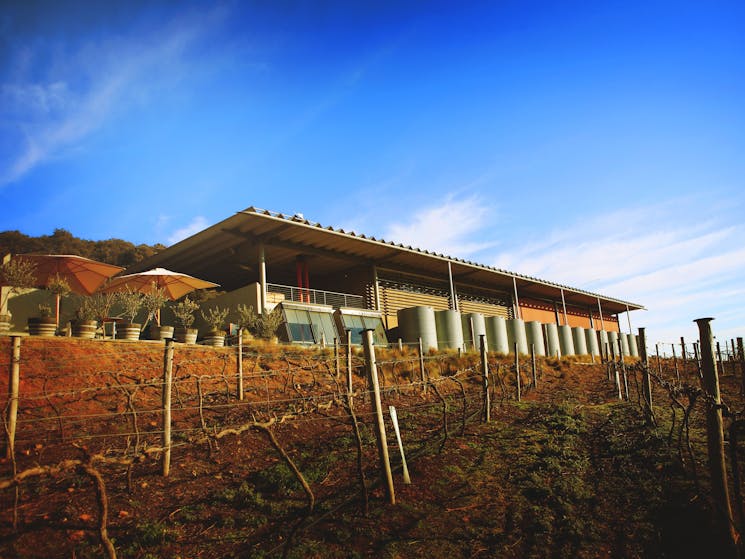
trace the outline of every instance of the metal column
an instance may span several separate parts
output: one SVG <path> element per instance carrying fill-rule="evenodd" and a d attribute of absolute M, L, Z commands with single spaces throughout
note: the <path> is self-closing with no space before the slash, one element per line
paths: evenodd
<path fill-rule="evenodd" d="M 260 314 L 263 316 L 267 307 L 267 290 L 266 271 L 265 248 L 263 243 L 259 243 L 259 280 L 261 293 L 260 294 Z"/>
<path fill-rule="evenodd" d="M 563 288 L 561 289 L 560 289 L 562 301 L 564 318 L 565 325 L 568 325 L 568 321 L 567 314 L 565 299 L 564 292 Z"/>
<path fill-rule="evenodd" d="M 519 304 L 519 300 L 515 276 L 513 276 L 513 284 L 515 303 L 515 318 L 522 319 L 520 306 Z"/>
<path fill-rule="evenodd" d="M 449 282 L 451 298 L 451 310 L 459 311 L 459 306 L 456 293 L 453 279 L 451 262 L 448 260 L 448 266 Z"/>

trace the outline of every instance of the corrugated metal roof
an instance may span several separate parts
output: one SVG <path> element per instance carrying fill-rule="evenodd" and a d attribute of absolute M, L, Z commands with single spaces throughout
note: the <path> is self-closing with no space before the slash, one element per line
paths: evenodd
<path fill-rule="evenodd" d="M 258 244 L 264 243 L 271 282 L 279 283 L 293 279 L 295 258 L 300 254 L 313 258 L 313 273 L 335 274 L 349 268 L 352 262 L 441 277 L 447 277 L 447 262 L 451 265 L 456 282 L 512 291 L 513 278 L 517 284 L 519 296 L 560 299 L 562 290 L 568 304 L 596 307 L 599 298 L 605 312 L 615 313 L 643 309 L 641 305 L 545 280 L 410 246 L 323 225 L 309 220 L 298 214 L 290 215 L 249 207 L 130 268 L 128 273 L 159 266 L 187 273 L 219 283 L 227 288 L 238 287 L 255 276 L 256 272 L 251 263 L 256 263 Z"/>

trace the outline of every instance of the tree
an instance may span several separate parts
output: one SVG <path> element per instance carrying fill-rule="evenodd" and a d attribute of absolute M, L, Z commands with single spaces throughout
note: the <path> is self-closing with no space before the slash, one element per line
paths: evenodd
<path fill-rule="evenodd" d="M 11 259 L 0 265 L 0 285 L 8 287 L 0 302 L 0 312 L 4 309 L 11 295 L 19 294 L 23 289 L 35 287 L 36 281 L 36 265 L 28 261 L 19 259 Z"/>

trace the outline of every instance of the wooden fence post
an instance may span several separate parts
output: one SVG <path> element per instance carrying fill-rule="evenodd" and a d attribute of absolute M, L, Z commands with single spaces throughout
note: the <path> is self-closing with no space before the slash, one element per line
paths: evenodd
<path fill-rule="evenodd" d="M 687 354 L 686 349 L 685 340 L 683 336 L 682 335 L 680 339 L 681 345 L 681 355 L 684 366 L 687 360 Z"/>
<path fill-rule="evenodd" d="M 244 399 L 243 369 L 243 329 L 238 329 L 237 370 L 237 395 L 239 401 Z"/>
<path fill-rule="evenodd" d="M 388 498 L 390 504 L 395 504 L 395 494 L 388 452 L 388 448 L 385 427 L 375 355 L 375 351 L 373 345 L 373 330 L 363 330 L 364 351 L 367 368 L 369 381 L 373 392 L 373 405 L 377 422 L 377 430 L 376 430 L 382 478 L 385 485 Z"/>
<path fill-rule="evenodd" d="M 334 350 L 335 372 L 335 376 L 338 380 L 340 373 L 340 361 L 339 342 L 338 338 L 334 336 Z"/>
<path fill-rule="evenodd" d="M 163 405 L 162 426 L 162 445 L 163 449 L 162 468 L 162 474 L 165 478 L 169 475 L 171 454 L 171 398 L 172 384 L 173 354 L 174 348 L 172 339 L 167 339 L 164 355 L 164 366 L 162 396 Z"/>
<path fill-rule="evenodd" d="M 536 358 L 535 345 L 533 342 L 531 345 L 531 362 L 533 382 L 533 388 L 537 390 L 537 373 Z"/>
<path fill-rule="evenodd" d="M 617 389 L 618 399 L 623 401 L 623 396 L 618 366 L 615 354 L 615 349 L 614 344 L 611 344 L 610 347 L 611 361 L 613 369 L 614 375 L 615 384 Z M 619 346 L 620 349 L 620 343 Z"/>
<path fill-rule="evenodd" d="M 351 341 L 352 337 L 351 330 L 346 330 L 346 342 L 347 379 L 347 385 L 348 393 L 350 396 L 350 403 L 351 401 L 351 396 L 353 393 L 352 361 L 352 345 Z"/>
<path fill-rule="evenodd" d="M 721 350 L 720 344 L 717 340 L 716 345 L 716 352 L 718 360 L 718 367 L 724 374 L 724 367 Z"/>
<path fill-rule="evenodd" d="M 679 371 L 677 357 L 676 353 L 675 346 L 674 344 L 671 344 L 672 350 L 673 362 L 676 379 L 678 385 L 679 387 L 681 383 Z"/>
<path fill-rule="evenodd" d="M 718 375 L 714 352 L 714 342 L 710 322 L 714 318 L 702 318 L 694 320 L 698 325 L 701 354 L 703 379 L 703 385 L 708 402 L 706 414 L 707 426 L 707 444 L 712 492 L 720 524 L 720 528 L 732 551 L 736 553 L 736 546 L 737 536 L 734 529 L 733 516 L 729 496 L 725 458 L 723 427 Z"/>
<path fill-rule="evenodd" d="M 738 336 L 737 341 L 737 347 L 738 359 L 740 364 L 741 372 L 741 386 L 742 394 L 745 394 L 745 351 L 743 345 L 743 338 Z"/>
<path fill-rule="evenodd" d="M 627 373 L 624 357 L 623 347 L 621 343 L 619 343 L 619 358 L 622 372 L 625 398 L 628 402 L 629 398 L 628 378 Z"/>
<path fill-rule="evenodd" d="M 403 343 L 402 338 L 399 337 L 397 341 L 398 345 L 398 348 L 399 352 L 403 352 Z"/>
<path fill-rule="evenodd" d="M 15 451 L 14 446 L 17 422 L 17 418 L 19 398 L 20 370 L 20 354 L 21 340 L 20 336 L 11 336 L 11 356 L 8 385 L 9 393 L 9 398 L 7 416 L 7 437 L 6 458 L 13 458 Z"/>
<path fill-rule="evenodd" d="M 423 393 L 427 393 L 427 378 L 424 360 L 423 342 L 421 336 L 418 339 L 418 347 L 420 374 L 421 380 L 423 387 Z"/>
<path fill-rule="evenodd" d="M 396 408 L 392 404 L 389 408 L 390 415 L 393 425 L 402 461 L 402 466 L 403 480 L 405 485 L 411 484 L 411 481 L 408 469 L 403 445 L 397 416 Z"/>
<path fill-rule="evenodd" d="M 645 328 L 642 327 L 638 329 L 639 335 L 639 348 L 642 365 L 642 390 L 645 408 L 645 418 L 648 425 L 655 425 L 655 420 L 653 407 L 652 393 L 646 342 Z"/>
<path fill-rule="evenodd" d="M 490 421 L 490 411 L 491 405 L 490 401 L 489 380 L 488 358 L 487 354 L 486 343 L 484 334 L 480 334 L 480 345 L 481 365 L 483 376 L 483 391 L 484 413 L 484 421 L 488 424 Z"/>
<path fill-rule="evenodd" d="M 516 384 L 516 391 L 517 401 L 520 402 L 521 400 L 521 383 L 520 372 L 519 353 L 519 349 L 517 341 L 514 345 L 515 355 Z"/>

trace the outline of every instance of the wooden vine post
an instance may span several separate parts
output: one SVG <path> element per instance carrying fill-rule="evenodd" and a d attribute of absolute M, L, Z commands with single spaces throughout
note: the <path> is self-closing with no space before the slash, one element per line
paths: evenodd
<path fill-rule="evenodd" d="M 537 372 L 536 357 L 535 344 L 531 342 L 531 363 L 533 382 L 533 389 L 537 389 Z"/>
<path fill-rule="evenodd" d="M 367 365 L 368 377 L 373 393 L 373 405 L 377 423 L 376 438 L 377 439 L 382 480 L 386 488 L 386 493 L 390 504 L 395 504 L 395 494 L 389 457 L 387 439 L 385 429 L 385 424 L 375 357 L 375 351 L 373 345 L 373 330 L 369 329 L 363 331 L 363 340 L 365 360 Z"/>
<path fill-rule="evenodd" d="M 489 378 L 488 360 L 485 336 L 484 334 L 480 334 L 480 345 L 481 365 L 483 377 L 483 391 L 484 413 L 484 421 L 488 424 L 490 421 L 490 413 L 491 405 L 490 401 Z"/>
<path fill-rule="evenodd" d="M 427 384 L 426 371 L 424 361 L 424 357 L 423 342 L 421 336 L 418 339 L 418 349 L 419 359 L 420 375 L 423 388 L 423 393 L 427 393 Z"/>
<path fill-rule="evenodd" d="M 707 442 L 712 494 L 722 533 L 733 552 L 732 557 L 736 556 L 736 546 L 737 536 L 734 528 L 732 511 L 729 496 L 725 458 L 723 427 L 719 382 L 715 357 L 715 347 L 710 322 L 714 318 L 701 318 L 695 320 L 699 329 L 699 334 L 703 380 L 703 387 L 709 400 L 706 413 L 707 433 Z"/>
<path fill-rule="evenodd" d="M 516 391 L 517 401 L 520 402 L 521 400 L 521 381 L 520 372 L 519 351 L 519 347 L 517 342 L 514 343 L 515 357 L 515 362 L 516 384 Z"/>
<path fill-rule="evenodd" d="M 173 339 L 166 340 L 166 346 L 164 354 L 164 369 L 162 395 L 163 404 L 162 427 L 162 445 L 163 449 L 162 466 L 162 476 L 167 477 L 170 471 L 171 447 L 171 401 L 172 381 L 173 359 Z"/>
<path fill-rule="evenodd" d="M 348 394 L 352 395 L 353 393 L 352 363 L 352 335 L 351 330 L 346 330 L 346 350 L 347 372 L 347 388 Z"/>
<path fill-rule="evenodd" d="M 243 329 L 239 329 L 238 332 L 237 357 L 237 396 L 238 400 L 244 400 L 243 369 Z"/>
<path fill-rule="evenodd" d="M 651 384 L 651 380 L 649 370 L 649 362 L 647 352 L 645 328 L 638 328 L 639 336 L 639 348 L 642 366 L 642 390 L 645 409 L 644 408 L 645 418 L 648 425 L 654 425 L 655 421 L 653 407 Z"/>
<path fill-rule="evenodd" d="M 742 394 L 745 394 L 745 351 L 743 345 L 743 338 L 738 336 L 737 341 L 737 353 L 741 371 L 741 388 Z"/>
<path fill-rule="evenodd" d="M 619 372 L 615 354 L 615 344 L 610 344 L 610 350 L 611 360 L 614 374 L 615 386 L 616 384 L 618 399 L 623 401 L 623 396 Z"/>
<path fill-rule="evenodd" d="M 7 438 L 6 457 L 10 459 L 14 456 L 14 445 L 17 421 L 19 395 L 20 373 L 20 354 L 21 340 L 20 336 L 12 336 L 11 341 L 12 351 L 9 373 L 9 380 L 8 384 L 9 392 L 9 397 L 7 415 L 7 429 L 6 434 Z"/>

